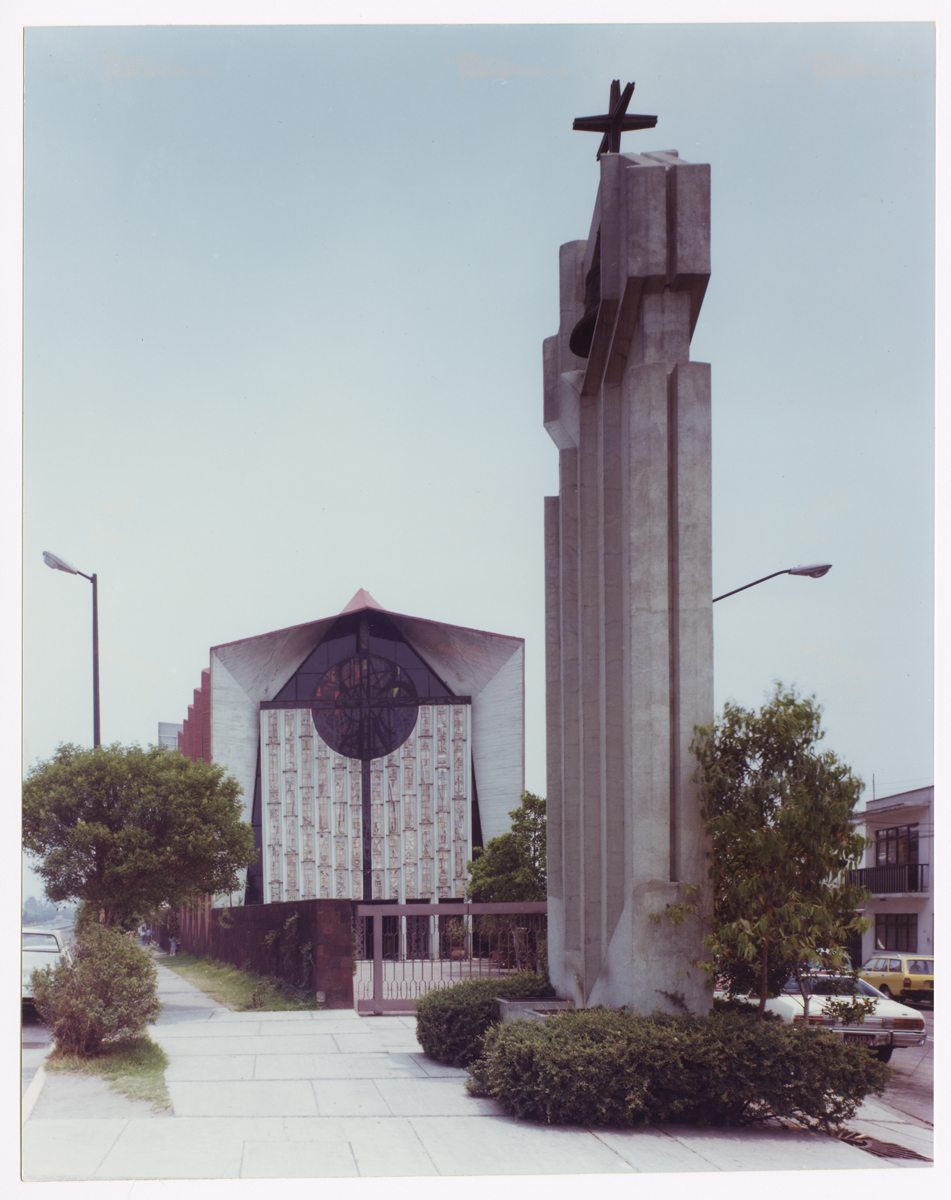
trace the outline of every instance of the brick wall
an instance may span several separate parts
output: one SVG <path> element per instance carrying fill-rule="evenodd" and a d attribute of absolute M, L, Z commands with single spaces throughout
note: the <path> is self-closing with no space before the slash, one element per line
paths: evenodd
<path fill-rule="evenodd" d="M 182 949 L 197 956 L 206 956 L 264 975 L 275 976 L 292 985 L 324 994 L 323 1006 L 327 1008 L 353 1008 L 352 918 L 350 900 L 303 900 L 214 910 L 202 904 L 179 910 Z"/>

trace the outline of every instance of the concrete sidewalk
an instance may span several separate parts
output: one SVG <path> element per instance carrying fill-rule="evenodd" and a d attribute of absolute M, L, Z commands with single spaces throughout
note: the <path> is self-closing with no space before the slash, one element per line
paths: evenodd
<path fill-rule="evenodd" d="M 349 1010 L 283 1013 L 229 1012 L 159 963 L 160 995 L 166 1008 L 148 1033 L 165 1048 L 171 1062 L 166 1075 L 175 1115 L 156 1114 L 145 1104 L 124 1099 L 97 1078 L 39 1073 L 24 1101 L 22 1174 L 25 1180 L 79 1180 L 301 1178 L 364 1176 L 560 1175 L 761 1170 L 875 1169 L 930 1164 L 877 1157 L 833 1137 L 783 1129 L 709 1130 L 683 1126 L 660 1126 L 640 1131 L 535 1126 L 508 1118 L 495 1101 L 467 1096 L 464 1072 L 442 1066 L 425 1057 L 415 1037 L 415 1018 L 399 1016 L 361 1018 Z M 851 1125 L 858 1132 L 932 1158 L 932 1129 L 877 1102 L 867 1102 Z"/>

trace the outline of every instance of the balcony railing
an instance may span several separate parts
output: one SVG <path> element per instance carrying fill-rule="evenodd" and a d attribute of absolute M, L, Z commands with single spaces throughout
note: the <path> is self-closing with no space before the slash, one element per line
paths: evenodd
<path fill-rule="evenodd" d="M 927 893 L 929 889 L 929 864 L 903 864 L 857 869 L 848 872 L 848 882 L 866 889 L 874 895 L 881 895 L 903 893 Z"/>

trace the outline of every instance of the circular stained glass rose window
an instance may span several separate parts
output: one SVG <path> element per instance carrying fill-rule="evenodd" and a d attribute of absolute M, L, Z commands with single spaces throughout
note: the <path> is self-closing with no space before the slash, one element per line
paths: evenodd
<path fill-rule="evenodd" d="M 332 665 L 319 679 L 314 693 L 312 713 L 318 734 L 332 749 L 348 758 L 367 761 L 390 754 L 406 741 L 416 724 L 418 709 L 416 688 L 407 674 L 391 660 L 373 655 L 361 654 L 343 659 Z"/>

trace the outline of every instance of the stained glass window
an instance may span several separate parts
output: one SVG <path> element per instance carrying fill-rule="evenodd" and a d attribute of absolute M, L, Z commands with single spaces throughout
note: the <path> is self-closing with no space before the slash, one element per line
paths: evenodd
<path fill-rule="evenodd" d="M 315 726 L 322 739 L 334 750 L 348 758 L 366 761 L 389 754 L 403 744 L 412 732 L 417 719 L 418 703 L 416 689 L 410 675 L 392 660 L 372 654 L 356 654 L 332 664 L 320 678 L 315 689 L 313 714 Z"/>

